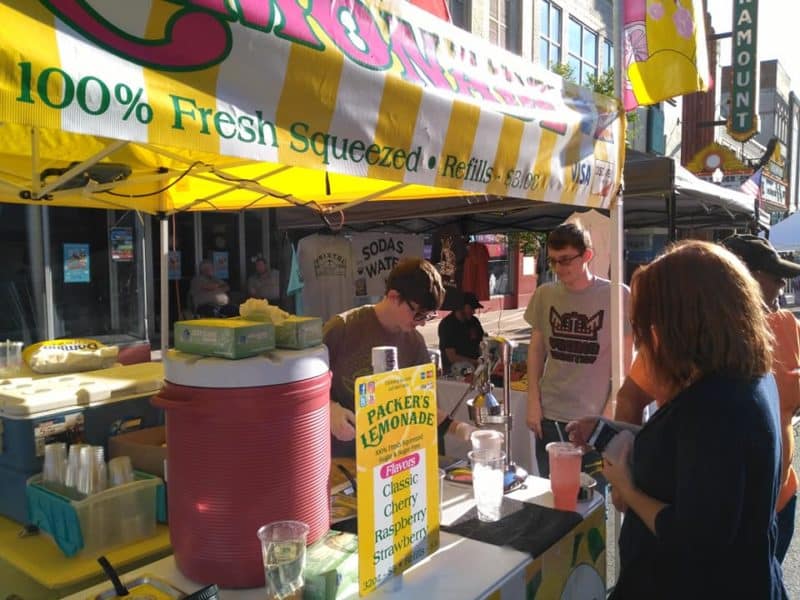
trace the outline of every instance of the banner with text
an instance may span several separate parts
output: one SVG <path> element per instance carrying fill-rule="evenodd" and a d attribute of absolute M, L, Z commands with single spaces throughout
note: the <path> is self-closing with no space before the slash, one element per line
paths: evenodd
<path fill-rule="evenodd" d="M 398 574 L 439 548 L 439 501 L 437 421 L 435 368 L 432 363 L 358 378 L 355 382 L 357 484 L 358 494 L 359 589 L 362 595 L 373 591 L 388 578 Z"/>
<path fill-rule="evenodd" d="M 0 44 L 4 57 L 0 71 L 0 121 L 77 133 L 385 180 L 474 192 L 594 206 L 608 206 L 619 182 L 624 146 L 624 119 L 617 102 L 574 85 L 405 2 L 372 0 L 272 0 L 154 0 L 144 3 L 56 0 L 20 0 L 0 3 Z"/>
<path fill-rule="evenodd" d="M 410 234 L 358 233 L 351 236 L 351 245 L 356 264 L 356 296 L 383 296 L 386 291 L 386 280 L 393 267 L 401 260 L 405 258 L 424 258 L 424 241 L 422 236 Z"/>

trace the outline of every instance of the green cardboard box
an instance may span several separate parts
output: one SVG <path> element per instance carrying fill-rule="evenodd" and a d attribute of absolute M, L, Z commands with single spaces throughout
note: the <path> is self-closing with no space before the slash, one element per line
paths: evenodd
<path fill-rule="evenodd" d="M 180 351 L 195 354 L 233 359 L 250 357 L 275 348 L 275 328 L 273 324 L 236 318 L 228 319 L 202 319 L 176 322 L 174 326 L 175 348 Z"/>
<path fill-rule="evenodd" d="M 357 536 L 353 534 L 330 530 L 324 536 L 308 548 L 304 573 L 303 600 L 334 600 L 340 590 L 345 595 L 358 595 L 358 549 Z"/>
<path fill-rule="evenodd" d="M 276 326 L 276 346 L 280 348 L 299 350 L 316 346 L 322 343 L 322 320 L 318 317 L 312 317 L 296 316 L 292 315 L 280 324 Z"/>

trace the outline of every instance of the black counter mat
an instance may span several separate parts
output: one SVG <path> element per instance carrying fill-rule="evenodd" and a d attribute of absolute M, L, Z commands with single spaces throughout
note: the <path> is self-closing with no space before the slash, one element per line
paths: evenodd
<path fill-rule="evenodd" d="M 464 537 L 499 546 L 509 546 L 517 550 L 530 553 L 535 559 L 557 542 L 582 521 L 581 514 L 574 512 L 557 510 L 511 499 L 504 497 L 500 521 L 487 523 L 480 521 L 477 516 L 477 510 L 474 506 L 451 525 L 441 525 L 441 530 Z M 332 525 L 331 529 L 357 534 L 357 519 L 353 518 Z"/>
<path fill-rule="evenodd" d="M 500 521 L 484 523 L 478 519 L 477 510 L 474 506 L 451 525 L 442 525 L 441 530 L 453 534 L 498 546 L 509 546 L 519 551 L 530 553 L 535 559 L 557 542 L 582 521 L 581 515 L 576 512 L 557 510 L 511 499 L 504 497 Z"/>

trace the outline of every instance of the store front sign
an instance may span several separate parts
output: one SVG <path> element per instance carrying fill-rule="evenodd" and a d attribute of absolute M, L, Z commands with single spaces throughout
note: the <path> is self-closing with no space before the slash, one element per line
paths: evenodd
<path fill-rule="evenodd" d="M 785 208 L 786 206 L 786 197 L 787 187 L 785 183 L 781 182 L 764 175 L 762 178 L 762 196 L 763 200 L 772 204 Z"/>
<path fill-rule="evenodd" d="M 757 28 L 758 0 L 740 0 L 734 4 L 733 26 L 733 46 L 732 65 L 733 79 L 731 89 L 731 108 L 727 126 L 729 134 L 738 141 L 744 142 L 753 137 L 758 131 L 758 87 Z"/>
<path fill-rule="evenodd" d="M 398 575 L 439 548 L 439 496 L 436 385 L 435 367 L 433 363 L 356 378 L 354 388 L 356 427 L 356 451 L 358 502 L 359 590 L 361 595 L 371 592 L 392 576 Z"/>

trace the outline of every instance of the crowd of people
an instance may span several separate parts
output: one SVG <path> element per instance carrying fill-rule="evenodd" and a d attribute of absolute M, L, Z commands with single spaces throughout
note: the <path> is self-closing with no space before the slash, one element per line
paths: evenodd
<path fill-rule="evenodd" d="M 790 419 L 800 411 L 800 326 L 792 313 L 779 308 L 778 297 L 786 279 L 800 275 L 800 265 L 782 259 L 765 238 L 738 234 L 718 244 L 699 241 L 678 242 L 633 275 L 630 287 L 623 286 L 623 366 L 627 376 L 616 397 L 611 397 L 611 281 L 591 273 L 593 250 L 590 235 L 576 221 L 558 226 L 547 239 L 547 261 L 557 280 L 538 286 L 523 316 L 531 327 L 528 355 L 527 425 L 531 432 L 539 475 L 548 477 L 547 443 L 569 440 L 584 447 L 583 469 L 609 488 L 612 501 L 625 514 L 619 540 L 621 571 L 612 598 L 786 598 L 780 566 L 793 535 L 798 479 L 790 464 L 795 443 Z M 422 258 L 401 260 L 388 275 L 385 294 L 377 304 L 357 307 L 331 318 L 324 326 L 323 339 L 329 350 L 332 376 L 330 411 L 333 456 L 355 456 L 354 380 L 371 372 L 371 348 L 395 345 L 399 368 L 430 362 L 430 351 L 417 328 L 435 317 L 445 298 L 445 287 L 435 266 Z M 444 373 L 462 375 L 476 367 L 485 333 L 474 311 L 483 307 L 475 294 L 464 293 L 437 328 Z M 228 285 L 214 277 L 212 265 L 204 260 L 191 287 L 196 303 L 217 316 L 228 314 Z M 604 454 L 595 436 L 601 424 L 614 432 L 629 430 L 632 441 Z M 265 296 L 272 287 L 266 263 L 261 259 L 247 285 L 252 297 Z M 439 413 L 439 432 L 468 439 L 474 427 Z M 646 421 L 642 416 L 649 405 L 656 410 Z"/>
<path fill-rule="evenodd" d="M 556 227 L 547 240 L 548 261 L 558 280 L 538 287 L 524 315 L 531 327 L 528 367 L 527 424 L 534 439 L 540 476 L 549 473 L 542 449 L 549 441 L 570 440 L 585 447 L 584 469 L 611 485 L 611 500 L 625 514 L 619 542 L 621 573 L 611 598 L 786 598 L 780 565 L 792 535 L 797 479 L 791 468 L 792 439 L 791 418 L 800 404 L 800 327 L 776 308 L 782 278 L 794 275 L 800 267 L 780 258 L 765 240 L 740 235 L 722 245 L 698 241 L 678 243 L 647 266 L 640 268 L 624 291 L 624 367 L 629 370 L 635 341 L 638 360 L 615 400 L 610 397 L 610 281 L 591 273 L 592 240 L 577 222 Z M 370 370 L 370 348 L 376 344 L 397 345 L 400 367 L 430 360 L 421 335 L 416 331 L 441 304 L 440 279 L 432 264 L 419 260 L 401 262 L 388 278 L 386 294 L 378 305 L 354 309 L 329 321 L 324 328 L 334 377 L 331 408 L 334 453 L 353 453 L 353 379 Z M 443 363 L 456 370 L 478 358 L 461 346 L 482 331 L 472 324 L 477 300 L 464 295 L 464 303 L 439 324 L 450 341 L 440 341 Z M 633 443 L 602 456 L 590 446 L 597 424 L 613 417 L 618 402 L 616 430 L 634 430 Z M 642 409 L 654 399 L 660 408 L 642 426 Z M 446 423 L 454 432 L 468 433 L 468 424 Z"/>

